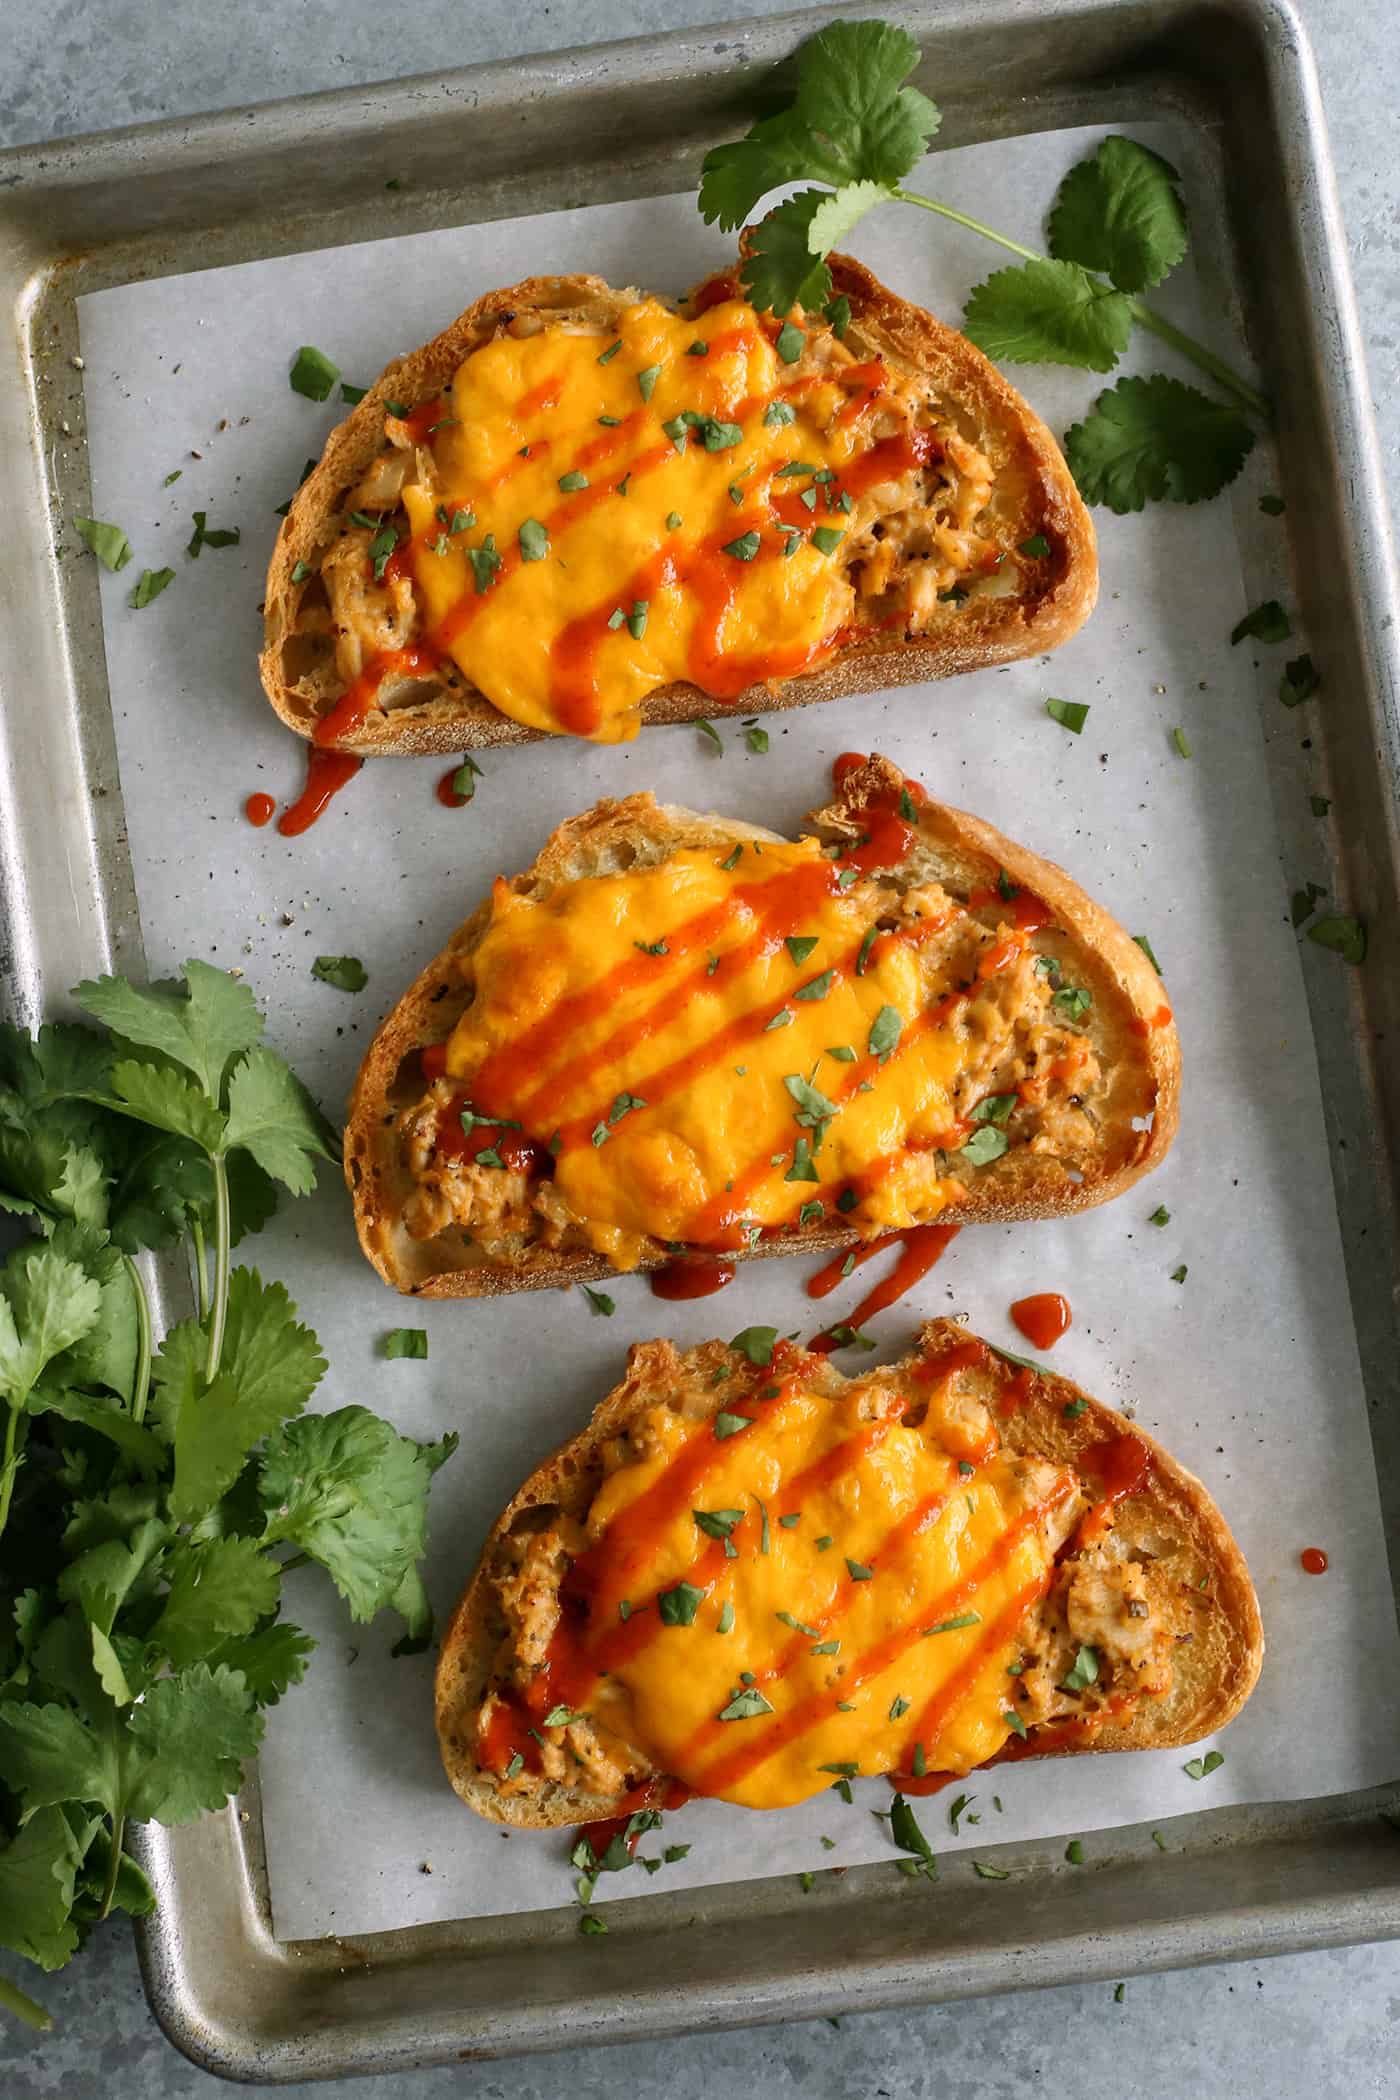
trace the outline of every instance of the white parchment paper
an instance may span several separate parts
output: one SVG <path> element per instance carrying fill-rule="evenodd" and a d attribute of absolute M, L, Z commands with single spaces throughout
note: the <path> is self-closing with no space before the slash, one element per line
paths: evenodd
<path fill-rule="evenodd" d="M 966 1231 L 917 1293 L 879 1322 L 888 1355 L 902 1353 L 920 1316 L 949 1311 L 1014 1347 L 1007 1306 L 1028 1291 L 1065 1290 L 1076 1314 L 1055 1365 L 1137 1417 L 1210 1484 L 1233 1524 L 1258 1584 L 1270 1648 L 1260 1689 L 1224 1741 L 1224 1768 L 1195 1784 L 1177 1752 L 1011 1767 L 971 1786 L 983 1820 L 952 1839 L 941 1798 L 923 1816 L 940 1847 L 1091 1831 L 1226 1803 L 1323 1795 L 1395 1776 L 1400 1654 L 1303 990 L 1266 760 L 1281 652 L 1229 646 L 1245 604 L 1284 588 L 1281 529 L 1257 518 L 1271 468 L 1261 449 L 1232 500 L 1117 519 L 1101 511 L 1101 605 L 1086 629 L 1052 660 L 772 718 L 766 757 L 726 726 L 722 758 L 691 728 L 651 730 L 623 748 L 557 742 L 489 757 L 474 804 L 450 813 L 432 797 L 440 761 L 372 762 L 311 834 L 291 842 L 242 821 L 248 792 L 296 793 L 303 755 L 262 699 L 255 668 L 263 574 L 283 501 L 336 415 L 291 393 L 286 368 L 299 343 L 317 343 L 363 384 L 486 289 L 532 272 L 590 267 L 615 281 L 678 292 L 730 252 L 683 195 L 483 225 L 129 285 L 81 301 L 95 514 L 127 528 L 138 562 L 101 586 L 122 785 L 151 973 L 193 954 L 245 969 L 282 1047 L 334 1114 L 377 1021 L 492 880 L 529 860 L 553 826 L 600 795 L 637 789 L 787 828 L 825 798 L 833 756 L 878 747 L 931 787 L 1058 860 L 1156 948 L 1186 1057 L 1183 1128 L 1165 1167 L 1119 1202 L 1064 1223 Z M 420 1437 L 460 1428 L 463 1448 L 435 1484 L 429 1579 L 438 1614 L 448 1611 L 498 1507 L 617 1379 L 629 1339 L 665 1332 L 682 1344 L 761 1320 L 814 1329 L 800 1260 L 748 1268 L 723 1299 L 663 1307 L 639 1278 L 617 1283 L 615 1318 L 594 1317 L 580 1292 L 410 1307 L 383 1288 L 358 1256 L 344 1192 L 331 1178 L 315 1199 L 284 1208 L 253 1257 L 287 1283 L 332 1359 L 320 1403 L 368 1402 Z M 324 1580 L 310 1570 L 290 1579 L 289 1612 L 321 1640 L 307 1682 L 270 1716 L 261 1776 L 276 1931 L 288 1938 L 554 1906 L 572 1892 L 560 1836 L 504 1836 L 457 1804 L 438 1768 L 430 1705 L 431 1657 L 392 1661 L 389 1628 L 351 1628 Z M 886 1857 L 874 1783 L 847 1809 L 832 1795 L 776 1817 L 698 1803 L 671 1822 L 691 1855 L 656 1878 L 609 1876 L 607 1898 Z M 1032 242 L 1058 178 L 1099 134 L 1066 131 L 938 155 L 920 185 Z M 998 256 L 973 238 L 893 208 L 859 230 L 851 246 L 903 293 L 953 317 Z M 1086 375 L 1039 369 L 1016 375 L 1056 430 L 1084 412 L 1096 388 Z M 1173 317 L 1230 350 L 1229 329 L 1188 265 L 1163 299 Z M 310 979 L 318 952 L 361 955 L 371 983 L 354 999 Z M 429 1361 L 383 1363 L 376 1339 L 405 1318 L 429 1330 Z M 143 612 L 125 602 L 138 567 L 171 564 L 177 581 Z M 243 543 L 186 559 L 196 507 Z M 1043 713 L 1048 693 L 1090 703 L 1085 733 L 1071 738 Z M 1143 137 L 1191 171 L 1191 140 L 1151 126 Z M 824 1310 L 839 1319 L 872 1276 L 866 1268 Z M 1300 1572 L 1300 1548 L 1331 1554 L 1325 1580 Z"/>

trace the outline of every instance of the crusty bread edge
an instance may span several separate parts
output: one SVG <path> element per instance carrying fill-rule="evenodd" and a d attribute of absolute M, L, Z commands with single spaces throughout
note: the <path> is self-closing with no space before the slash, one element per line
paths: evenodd
<path fill-rule="evenodd" d="M 483 902 L 409 988 L 381 1025 L 365 1054 L 350 1097 L 343 1158 L 362 1251 L 384 1281 L 407 1294 L 432 1298 L 493 1296 L 520 1289 L 563 1288 L 617 1274 L 605 1257 L 570 1253 L 513 1270 L 484 1264 L 432 1276 L 415 1287 L 372 1245 L 369 1165 L 386 1138 L 386 1106 L 399 1066 L 410 1053 L 437 1039 L 431 1027 L 437 991 L 482 936 L 490 919 L 490 899 Z M 1136 942 L 1058 866 L 969 814 L 929 800 L 918 812 L 918 828 L 943 848 L 973 856 L 989 885 L 1000 871 L 1051 906 L 1057 924 L 1106 971 L 1137 1020 L 1147 1023 L 1165 1001 L 1161 979 Z M 1153 1128 L 1140 1156 L 1113 1172 L 1060 1189 L 1053 1205 L 996 1200 L 1004 1183 L 979 1174 L 988 1202 L 960 1206 L 956 1215 L 972 1224 L 1065 1215 L 1111 1200 L 1160 1163 L 1175 1136 L 1179 1120 L 1180 1050 L 1175 1026 L 1148 1027 L 1139 1044 L 1154 1090 Z M 567 879 L 574 854 L 602 827 L 666 824 L 672 815 L 645 794 L 599 804 L 559 826 L 515 884 L 537 890 Z M 899 770 L 877 756 L 847 778 L 832 803 L 810 815 L 813 825 L 852 820 L 872 793 L 901 782 Z M 861 1235 L 833 1221 L 767 1240 L 732 1257 L 744 1261 L 837 1250 L 859 1244 Z M 733 840 L 772 839 L 773 833 L 727 820 L 714 820 Z M 664 1252 L 640 1263 L 643 1272 L 665 1266 Z"/>
<path fill-rule="evenodd" d="M 1117 1505 L 1114 1532 L 1130 1541 L 1139 1519 L 1149 1535 L 1165 1518 L 1185 1530 L 1207 1573 L 1207 1600 L 1222 1612 L 1230 1637 L 1230 1668 L 1205 1684 L 1189 1713 L 1163 1727 L 1164 1706 L 1145 1696 L 1127 1723 L 1105 1722 L 1090 1743 L 1056 1743 L 1050 1729 L 1042 1757 L 1181 1747 L 1218 1731 L 1238 1714 L 1258 1680 L 1264 1653 L 1262 1620 L 1249 1570 L 1223 1516 L 1203 1484 L 1137 1424 L 1053 1372 L 1038 1369 L 1011 1414 L 996 1416 L 1004 1443 L 1069 1465 L 1107 1437 L 1130 1433 L 1149 1453 L 1145 1483 Z M 485 1634 L 491 1610 L 489 1575 L 496 1550 L 523 1511 L 545 1503 L 582 1517 L 596 1490 L 604 1444 L 627 1426 L 644 1398 L 654 1398 L 683 1361 L 669 1341 L 633 1344 L 625 1377 L 600 1403 L 587 1427 L 535 1470 L 496 1521 L 443 1635 L 435 1676 L 435 1718 L 445 1770 L 456 1792 L 477 1814 L 520 1828 L 557 1828 L 606 1817 L 612 1804 L 550 1788 L 544 1801 L 521 1790 L 504 1793 L 466 1750 L 457 1717 L 476 1713 L 488 1684 L 494 1657 Z M 892 1369 L 898 1372 L 919 1361 L 936 1365 L 970 1338 L 954 1321 L 935 1319 L 921 1326 L 914 1354 Z M 989 1344 L 988 1368 L 1007 1391 L 1020 1374 Z M 704 1344 L 689 1355 L 727 1357 L 719 1344 Z"/>
<path fill-rule="evenodd" d="M 1025 448 L 1035 498 L 1024 536 L 1043 531 L 1051 539 L 1054 570 L 1027 618 L 1021 597 L 973 600 L 950 611 L 943 630 L 915 639 L 865 641 L 843 649 L 822 667 L 784 682 L 756 684 L 725 706 L 733 714 L 785 709 L 993 667 L 1055 649 L 1077 631 L 1094 607 L 1099 582 L 1094 527 L 1054 437 L 1020 394 L 976 347 L 957 331 L 892 291 L 851 256 L 830 256 L 835 291 L 848 297 L 862 329 L 893 344 L 907 361 L 951 366 L 958 395 L 1013 432 Z M 386 401 L 401 400 L 410 408 L 444 386 L 469 351 L 488 338 L 502 316 L 525 309 L 562 310 L 619 295 L 595 275 L 530 278 L 482 296 L 427 345 L 391 364 L 329 438 L 316 467 L 294 496 L 270 558 L 265 594 L 265 639 L 259 662 L 264 691 L 283 723 L 305 739 L 313 730 L 291 700 L 279 666 L 280 647 L 294 629 L 300 590 L 292 572 L 321 553 L 324 522 L 380 449 Z M 357 756 L 437 754 L 537 741 L 547 733 L 513 721 L 475 691 L 380 715 L 331 747 Z M 717 702 L 684 680 L 658 689 L 642 703 L 643 724 L 683 723 L 714 713 Z M 732 269 L 714 274 L 687 296 L 692 305 L 722 284 L 734 289 L 738 277 Z"/>

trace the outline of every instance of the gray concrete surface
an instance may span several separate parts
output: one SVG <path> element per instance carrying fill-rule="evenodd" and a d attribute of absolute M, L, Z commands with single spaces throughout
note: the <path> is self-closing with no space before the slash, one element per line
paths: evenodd
<path fill-rule="evenodd" d="M 1356 2100 L 1400 2093 L 1393 2034 L 1400 2015 L 1400 1944 L 1375 1946 L 1128 1980 L 1121 2004 L 1109 1984 L 1062 1988 L 910 2013 L 876 2014 L 645 2046 L 451 2069 L 330 2088 L 258 2088 L 259 2092 L 340 2092 L 374 2100 L 409 2091 L 415 2100 L 595 2099 L 623 2088 L 641 2100 L 695 2100 L 712 2094 L 869 2096 L 882 2100 L 1002 2100 L 1072 2087 L 1077 2100 L 1205 2100 L 1230 2093 L 1246 2100 Z M 237 0 L 175 8 L 166 0 L 55 0 L 22 9 L 11 1 L 0 42 L 0 143 L 11 144 L 652 29 L 782 10 L 758 0 L 565 0 L 532 8 L 510 0 L 424 0 L 392 9 L 379 0 Z M 1321 70 L 1362 313 L 1392 504 L 1400 497 L 1400 168 L 1394 111 L 1400 104 L 1400 39 L 1388 0 L 1302 0 Z M 213 2100 L 217 2085 L 165 2044 L 145 2008 L 129 1933 L 118 1925 L 42 1989 L 60 2024 L 44 2041 L 0 2030 L 0 2097 L 15 2100 Z"/>

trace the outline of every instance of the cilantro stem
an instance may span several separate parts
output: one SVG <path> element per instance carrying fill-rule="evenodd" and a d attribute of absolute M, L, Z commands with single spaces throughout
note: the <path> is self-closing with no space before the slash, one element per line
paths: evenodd
<path fill-rule="evenodd" d="M 1140 299 L 1134 298 L 1130 303 L 1134 321 L 1152 333 L 1209 376 L 1242 407 L 1266 423 L 1271 419 L 1270 406 L 1265 396 L 1242 379 L 1221 359 Z"/>
<path fill-rule="evenodd" d="M 894 200 L 923 208 L 982 236 L 1010 252 L 1028 261 L 1040 261 L 1045 259 L 1040 253 L 1013 240 L 980 221 L 932 198 L 898 188 L 894 192 Z"/>
<path fill-rule="evenodd" d="M 49 2032 L 54 2024 L 52 2015 L 9 1979 L 0 1975 L 0 2007 L 38 2031 Z"/>
<path fill-rule="evenodd" d="M 9 1515 L 14 1483 L 19 1463 L 17 1440 L 21 1411 L 20 1407 L 10 1406 L 7 1411 L 3 1463 L 0 1467 L 0 1534 L 4 1531 Z"/>
<path fill-rule="evenodd" d="M 124 1837 L 125 1817 L 123 1813 L 115 1816 L 113 1820 L 110 1855 L 98 1918 L 98 1923 L 106 1919 L 110 1913 L 115 1896 L 121 1862 Z"/>
<path fill-rule="evenodd" d="M 191 1233 L 197 1297 L 197 1317 L 202 1322 L 208 1318 L 209 1309 L 208 1280 L 205 1241 L 202 1221 L 196 1216 L 191 1223 Z"/>
<path fill-rule="evenodd" d="M 149 1302 L 141 1277 L 131 1257 L 127 1254 L 123 1258 L 135 1297 L 138 1335 L 137 1353 L 132 1392 L 132 1417 L 138 1424 L 143 1422 L 148 1400 L 152 1352 L 152 1327 Z"/>
<path fill-rule="evenodd" d="M 214 1216 L 214 1273 L 212 1301 L 209 1311 L 209 1335 L 205 1374 L 205 1384 L 212 1384 L 219 1371 L 224 1335 L 230 1275 L 231 1230 L 229 1192 L 224 1154 L 210 1153 L 215 1195 Z"/>
<path fill-rule="evenodd" d="M 1134 297 L 1128 302 L 1134 322 L 1159 338 L 1212 379 L 1240 406 L 1267 423 L 1272 415 L 1266 397 L 1232 370 L 1229 365 L 1142 300 Z M 980 221 L 937 200 L 896 187 L 894 200 L 923 208 L 989 240 L 1026 261 L 1038 262 L 1048 260 L 1042 253 L 1013 240 Z"/>

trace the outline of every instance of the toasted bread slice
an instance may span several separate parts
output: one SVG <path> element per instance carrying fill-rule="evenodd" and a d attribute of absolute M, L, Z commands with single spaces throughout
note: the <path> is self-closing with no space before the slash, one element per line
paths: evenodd
<path fill-rule="evenodd" d="M 1164 1158 L 1178 1118 L 1179 1047 L 1160 979 L 1140 947 L 1059 868 L 974 817 L 924 799 L 887 760 L 875 758 L 846 768 L 835 801 L 809 819 L 810 830 L 829 852 L 863 837 L 871 811 L 903 800 L 912 817 L 907 856 L 851 893 L 887 924 L 932 883 L 957 903 L 967 938 L 990 944 L 1015 910 L 1015 893 L 1040 900 L 1047 924 L 1034 935 L 1023 989 L 1072 1053 L 1067 1078 L 1049 1083 L 1043 1109 L 1016 1108 L 1005 1126 L 1010 1142 L 1001 1156 L 976 1165 L 957 1149 L 943 1156 L 942 1202 L 964 1223 L 1060 1216 L 1115 1197 Z M 607 1260 L 586 1232 L 561 1221 L 538 1184 L 502 1174 L 470 1200 L 509 1193 L 517 1206 L 510 1219 L 474 1223 L 456 1163 L 422 1165 L 412 1137 L 432 1091 L 421 1060 L 443 1047 L 476 996 L 475 955 L 493 923 L 493 901 L 479 906 L 383 1022 L 363 1061 L 351 1098 L 344 1157 L 361 1246 L 382 1277 L 401 1291 L 442 1298 L 590 1282 L 621 1266 L 658 1269 L 677 1251 L 658 1237 L 635 1244 L 627 1260 Z M 601 803 L 560 827 L 509 892 L 538 901 L 591 878 L 659 866 L 671 856 L 699 847 L 726 863 L 737 847 L 776 842 L 774 834 L 724 818 L 659 806 L 646 794 Z M 841 1248 L 894 1226 L 828 1205 L 820 1218 L 749 1241 L 739 1259 Z M 1057 1068 L 1013 1031 L 979 1037 L 988 1060 L 977 1087 L 1003 1102 L 1035 1066 Z M 441 1229 L 425 1228 L 416 1198 L 425 1174 L 445 1209 Z M 1092 1084 L 1074 1079 L 1083 1055 L 1093 1059 Z M 645 1094 L 646 1070 L 616 1080 Z M 528 1134 L 543 1144 L 554 1126 L 547 1120 Z M 451 1088 L 438 1079 L 444 1114 Z M 797 1040 L 796 1029 L 763 1042 Z M 935 1209 L 899 1222 L 927 1222 Z M 1043 988 L 1075 987 L 1085 998 Z"/>
<path fill-rule="evenodd" d="M 1044 652 L 1069 638 L 1091 611 L 1098 586 L 1094 530 L 1054 439 L 1021 396 L 964 336 L 895 294 L 850 258 L 832 256 L 835 293 L 850 302 L 850 322 L 839 343 L 821 315 L 802 316 L 811 357 L 880 360 L 940 442 L 940 462 L 899 491 L 859 502 L 834 558 L 856 581 L 850 633 L 803 675 L 763 676 L 731 698 L 738 711 L 784 707 L 951 675 Z M 425 439 L 413 416 L 438 400 L 466 358 L 501 334 L 611 329 L 644 295 L 581 275 L 534 278 L 482 296 L 429 344 L 390 365 L 328 441 L 319 463 L 292 500 L 268 570 L 261 674 L 267 696 L 282 719 L 301 735 L 357 755 L 439 753 L 533 739 L 543 732 L 501 711 L 432 641 L 415 579 L 371 558 L 375 525 L 391 522 L 401 547 L 409 529 L 398 497 L 404 462 Z M 680 722 L 715 712 L 713 694 L 684 681 L 658 684 L 641 703 L 642 722 Z M 735 270 L 697 286 L 681 310 L 696 317 L 739 289 Z M 377 665 L 371 703 L 332 718 L 368 665 Z M 932 587 L 934 558 L 947 564 L 937 601 Z M 976 481 L 977 500 L 958 499 Z M 596 529 L 610 531 L 606 506 Z"/>
<path fill-rule="evenodd" d="M 1024 1665 L 1002 1699 L 1022 1699 L 1033 1719 L 1023 1735 L 1008 1736 L 1003 1756 L 1175 1748 L 1218 1730 L 1239 1712 L 1259 1676 L 1264 1644 L 1257 1601 L 1240 1551 L 1203 1485 L 1130 1421 L 1049 1372 L 1019 1370 L 953 1322 L 938 1319 L 922 1327 L 915 1353 L 900 1364 L 848 1380 L 821 1358 L 812 1383 L 837 1407 L 859 1388 L 876 1398 L 948 1381 L 953 1417 L 966 1425 L 981 1408 L 996 1427 L 1002 1451 L 1073 1470 L 1083 1490 L 1075 1524 L 1058 1547 L 1053 1587 L 1012 1632 Z M 558 1536 L 597 1537 L 580 1529 L 621 1448 L 642 1423 L 653 1450 L 658 1416 L 679 1415 L 688 1434 L 733 1402 L 735 1351 L 713 1341 L 681 1354 L 666 1340 L 634 1344 L 625 1378 L 600 1404 L 587 1428 L 536 1471 L 495 1524 L 443 1638 L 436 1676 L 436 1724 L 446 1771 L 462 1800 L 488 1819 L 531 1829 L 592 1822 L 644 1798 L 660 1801 L 665 1777 L 641 1754 L 628 1759 L 612 1742 L 614 1787 L 600 1787 L 597 1730 L 589 1724 L 543 1728 L 536 1771 L 487 1768 L 481 1718 L 490 1701 L 528 1701 L 540 1652 L 518 1644 L 521 1550 L 533 1547 L 530 1606 L 549 1622 L 571 1563 L 568 1550 L 541 1556 L 539 1546 Z M 1095 1676 L 1072 1690 L 1060 1681 L 1087 1636 L 1094 1636 Z M 1118 1494 L 1107 1474 L 1124 1448 L 1133 1454 L 1130 1486 Z M 514 1624 L 503 1606 L 503 1586 L 515 1583 Z M 769 1480 L 770 1505 L 781 1508 L 782 1487 Z M 1083 1620 L 1085 1596 L 1094 1601 L 1094 1619 Z"/>

